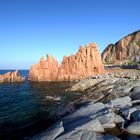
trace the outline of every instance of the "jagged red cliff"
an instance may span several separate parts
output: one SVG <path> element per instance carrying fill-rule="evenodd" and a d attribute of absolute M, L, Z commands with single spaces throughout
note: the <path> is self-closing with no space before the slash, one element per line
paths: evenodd
<path fill-rule="evenodd" d="M 58 73 L 58 64 L 57 60 L 56 60 L 51 56 L 47 55 L 47 59 L 46 60 L 43 58 L 42 57 L 38 63 L 31 66 L 29 74 L 29 80 L 32 81 L 57 81 Z"/>
<path fill-rule="evenodd" d="M 40 60 L 38 64 L 32 65 L 30 71 L 29 76 L 29 80 L 32 81 L 70 81 L 84 79 L 90 76 L 93 76 L 99 74 L 104 73 L 104 68 L 102 64 L 101 57 L 98 50 L 97 45 L 94 43 L 92 43 L 88 45 L 83 47 L 83 46 L 80 47 L 78 53 L 75 54 L 68 57 L 64 56 L 62 63 L 59 66 L 58 63 L 53 57 L 47 55 L 47 59 L 45 61 L 42 57 Z"/>
<path fill-rule="evenodd" d="M 120 64 L 118 65 L 125 64 L 135 64 L 140 63 L 140 30 L 135 32 L 134 32 L 128 35 L 117 42 L 118 43 L 108 45 L 107 48 L 103 51 L 102 55 L 102 59 L 104 63 L 109 64 L 115 64 L 113 65 Z"/>

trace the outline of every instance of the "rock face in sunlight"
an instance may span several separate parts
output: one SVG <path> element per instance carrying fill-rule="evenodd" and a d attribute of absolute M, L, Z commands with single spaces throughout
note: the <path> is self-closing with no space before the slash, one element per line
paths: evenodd
<path fill-rule="evenodd" d="M 140 63 L 140 30 L 135 32 L 131 34 L 130 34 L 127 36 L 118 41 L 117 43 L 108 45 L 106 49 L 103 51 L 102 55 L 102 59 L 104 63 L 109 64 L 116 64 L 114 65 L 119 64 L 119 65 L 122 64 L 136 64 Z"/>
<path fill-rule="evenodd" d="M 42 57 L 38 64 L 32 65 L 31 70 L 30 68 L 29 79 L 31 81 L 70 81 L 84 79 L 90 76 L 93 76 L 99 74 L 104 73 L 104 68 L 102 64 L 101 57 L 97 48 L 97 45 L 94 43 L 92 43 L 88 45 L 83 47 L 83 46 L 80 47 L 78 52 L 74 55 L 68 56 L 69 57 L 64 56 L 62 63 L 58 66 L 58 63 L 53 57 L 47 56 L 47 60 L 44 60 Z"/>
<path fill-rule="evenodd" d="M 64 57 L 62 62 L 59 68 L 59 72 L 58 79 L 60 81 L 66 80 L 73 81 L 71 80 L 85 79 L 87 77 L 99 74 L 104 72 L 104 70 L 101 59 L 99 52 L 95 43 L 93 43 L 83 47 L 82 45 L 79 49 L 78 53 L 76 55 L 72 55 L 68 57 Z"/>
<path fill-rule="evenodd" d="M 9 83 L 20 82 L 24 82 L 25 81 L 25 77 L 21 77 L 18 72 L 18 70 L 17 70 L 13 72 L 9 72 L 2 75 L 0 75 L 0 83 Z"/>
<path fill-rule="evenodd" d="M 42 57 L 38 63 L 31 66 L 29 74 L 29 80 L 32 81 L 56 81 L 58 76 L 58 64 L 57 60 L 55 60 L 52 56 L 48 55 L 47 54 L 47 58 L 46 60 L 43 58 Z"/>

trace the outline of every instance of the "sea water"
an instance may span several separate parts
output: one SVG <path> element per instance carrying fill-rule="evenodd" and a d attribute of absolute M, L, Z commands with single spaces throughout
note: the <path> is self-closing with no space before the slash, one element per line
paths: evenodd
<path fill-rule="evenodd" d="M 70 94 L 65 92 L 65 89 L 71 86 L 73 84 L 69 82 L 29 82 L 28 79 L 28 75 L 29 71 L 27 70 L 21 70 L 20 69 L 19 74 L 26 77 L 26 81 L 23 83 L 6 83 L 0 84 L 0 139 L 28 139 L 30 138 L 37 133 L 38 133 L 45 129 L 49 126 L 56 120 L 55 115 L 58 104 L 59 101 L 59 105 L 64 106 L 72 101 L 77 98 L 79 98 L 79 96 L 74 93 L 70 93 Z M 55 97 L 53 98 L 58 99 L 60 100 L 52 101 L 47 99 L 47 97 Z M 7 72 L 13 70 L 0 70 L 0 74 L 3 74 Z"/>

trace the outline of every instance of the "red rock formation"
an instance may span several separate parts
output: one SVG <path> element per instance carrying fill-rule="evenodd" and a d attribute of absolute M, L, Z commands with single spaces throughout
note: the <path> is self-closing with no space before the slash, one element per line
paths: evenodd
<path fill-rule="evenodd" d="M 58 79 L 59 81 L 68 80 L 70 81 L 82 79 L 86 78 L 90 76 L 95 76 L 93 75 L 99 74 L 104 72 L 104 69 L 102 64 L 101 59 L 99 52 L 95 43 L 92 43 L 87 46 L 83 47 L 83 46 L 80 47 L 78 53 L 76 55 L 72 55 L 68 57 L 64 57 L 62 63 L 59 68 Z"/>
<path fill-rule="evenodd" d="M 57 81 L 58 73 L 58 63 L 52 56 L 48 55 L 47 54 L 47 58 L 46 60 L 43 58 L 41 58 L 38 64 L 35 64 L 31 66 L 29 74 L 29 80 L 32 81 Z"/>
<path fill-rule="evenodd" d="M 26 77 L 20 77 L 18 71 L 19 70 L 17 70 L 13 72 L 9 72 L 2 75 L 0 75 L 0 83 L 9 83 L 20 82 L 24 82 L 25 78 Z"/>
<path fill-rule="evenodd" d="M 78 53 L 74 55 L 72 55 L 68 57 L 64 56 L 63 60 L 59 67 L 58 64 L 56 60 L 55 60 L 51 57 L 53 59 L 48 59 L 47 57 L 47 60 L 41 59 L 38 64 L 32 66 L 30 70 L 29 79 L 29 80 L 34 81 L 70 81 L 84 79 L 90 76 L 94 76 L 94 75 L 103 73 L 104 72 L 104 68 L 102 64 L 101 58 L 99 52 L 95 43 L 92 43 L 87 46 L 83 47 L 83 46 L 80 47 Z"/>
<path fill-rule="evenodd" d="M 117 43 L 108 45 L 107 49 L 106 47 L 102 54 L 102 59 L 105 64 L 115 64 L 113 65 L 120 64 L 118 65 L 125 64 L 135 64 L 140 63 L 140 30 L 135 32 L 131 34 L 130 34 L 127 36 L 118 41 Z"/>

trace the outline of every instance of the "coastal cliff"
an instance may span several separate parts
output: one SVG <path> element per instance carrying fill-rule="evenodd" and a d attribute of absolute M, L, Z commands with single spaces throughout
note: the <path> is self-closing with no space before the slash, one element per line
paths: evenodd
<path fill-rule="evenodd" d="M 114 44 L 111 44 L 106 47 L 108 48 L 105 48 L 104 52 L 103 50 L 102 57 L 103 63 L 108 64 L 118 65 L 125 64 L 136 64 L 140 63 L 140 30 L 135 32 L 134 32 L 128 35 L 120 40 Z"/>
<path fill-rule="evenodd" d="M 99 74 L 104 73 L 104 68 L 102 64 L 101 57 L 98 50 L 97 45 L 94 43 L 92 43 L 86 46 L 82 46 L 80 47 L 78 52 L 74 55 L 68 56 L 69 57 L 65 56 L 64 57 L 62 62 L 59 66 L 57 61 L 51 56 L 47 55 L 47 59 L 46 60 L 42 58 L 40 60 L 38 64 L 35 64 L 31 66 L 29 74 L 29 80 L 32 81 L 70 81 L 84 79 L 90 76 L 93 76 Z"/>

